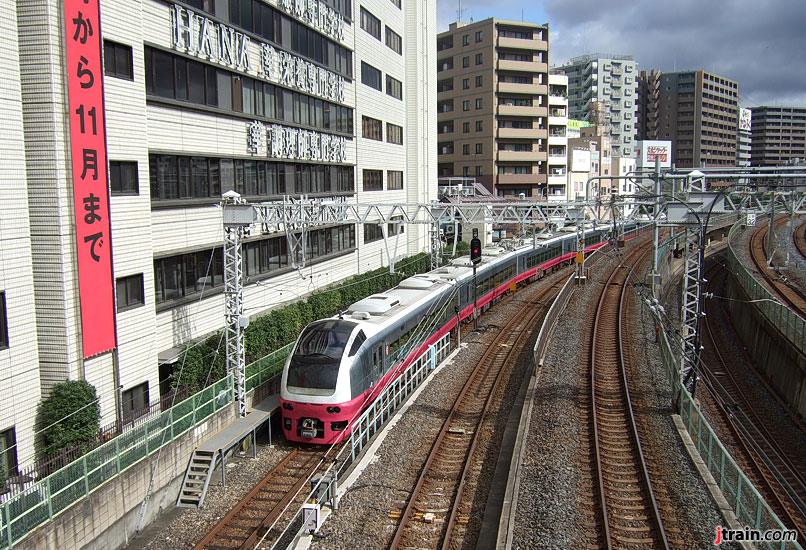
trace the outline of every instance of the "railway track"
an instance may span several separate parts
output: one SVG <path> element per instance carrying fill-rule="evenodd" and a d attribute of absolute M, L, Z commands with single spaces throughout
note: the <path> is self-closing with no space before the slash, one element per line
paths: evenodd
<path fill-rule="evenodd" d="M 630 252 L 623 264 L 614 269 L 602 291 L 596 308 L 590 345 L 591 429 L 595 471 L 593 506 L 596 510 L 597 524 L 595 546 L 602 548 L 670 548 L 653 490 L 640 442 L 626 375 L 622 339 L 622 318 L 627 285 L 632 269 L 630 265 L 647 252 L 648 246 L 644 245 Z"/>
<path fill-rule="evenodd" d="M 531 329 L 548 308 L 548 304 L 559 291 L 560 285 L 556 284 L 542 291 L 537 298 L 525 304 L 521 314 L 514 316 L 498 334 L 481 359 L 461 391 L 432 448 L 405 508 L 400 514 L 400 519 L 390 548 L 452 548 L 461 542 L 469 516 L 470 505 L 463 499 L 474 462 L 472 457 L 484 434 L 482 426 L 492 407 L 492 396 L 506 380 L 517 355 L 523 348 Z"/>
<path fill-rule="evenodd" d="M 282 461 L 240 502 L 220 521 L 200 543 L 195 546 L 194 550 L 252 550 L 263 538 L 263 544 L 269 546 L 279 538 L 293 515 L 300 507 L 308 493 L 307 484 L 323 464 L 325 458 L 322 449 L 297 447 Z"/>
<path fill-rule="evenodd" d="M 766 239 L 769 227 L 764 225 L 757 228 L 750 237 L 749 250 L 754 265 L 757 271 L 776 295 L 802 318 L 806 318 L 806 295 L 799 288 L 789 284 L 770 270 L 767 266 L 768 252 L 766 248 Z M 774 228 L 786 223 L 787 217 L 781 217 L 774 221 Z"/>
<path fill-rule="evenodd" d="M 719 349 L 726 349 L 727 344 L 719 331 L 713 330 L 712 323 L 725 315 L 719 304 L 709 300 L 705 302 L 704 345 L 703 361 L 706 386 L 714 399 L 741 452 L 745 455 L 756 478 L 763 486 L 756 487 L 766 496 L 771 507 L 786 525 L 798 530 L 800 540 L 804 540 L 806 529 L 806 481 L 803 474 L 806 469 L 806 457 L 801 449 L 798 454 L 797 437 L 794 442 L 791 432 L 782 430 L 774 419 L 777 411 L 771 411 L 764 401 L 752 397 L 754 388 L 749 385 L 761 386 L 763 381 L 736 374 Z M 721 264 L 715 264 L 706 276 L 709 284 L 716 284 L 716 278 L 712 275 Z"/>
<path fill-rule="evenodd" d="M 801 258 L 806 259 L 806 221 L 803 221 L 795 230 L 793 234 L 793 238 L 796 250 L 797 250 L 801 257 Z"/>

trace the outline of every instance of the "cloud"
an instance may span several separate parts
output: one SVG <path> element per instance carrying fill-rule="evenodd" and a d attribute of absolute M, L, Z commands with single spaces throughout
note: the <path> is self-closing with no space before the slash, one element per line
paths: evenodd
<path fill-rule="evenodd" d="M 498 0 L 494 4 L 481 0 L 461 0 L 464 22 L 472 17 L 477 21 L 491 17 L 520 20 L 522 11 L 526 21 L 550 24 L 550 62 L 555 65 L 586 53 L 608 53 L 633 56 L 642 70 L 657 69 L 664 71 L 705 70 L 738 82 L 740 95 L 746 105 L 778 104 L 806 106 L 806 6 L 802 0 L 676 0 L 672 2 L 653 0 L 547 0 L 530 1 Z M 438 4 L 439 30 L 446 30 L 449 23 L 456 20 L 459 1 L 440 0 Z"/>

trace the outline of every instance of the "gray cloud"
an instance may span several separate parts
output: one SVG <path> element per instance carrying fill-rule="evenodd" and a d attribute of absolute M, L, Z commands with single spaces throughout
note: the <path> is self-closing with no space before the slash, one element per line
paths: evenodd
<path fill-rule="evenodd" d="M 493 6 L 481 0 L 462 0 L 462 7 L 466 9 L 464 21 L 473 16 L 477 21 L 491 16 L 519 20 L 522 6 L 528 21 L 531 13 L 538 13 L 539 23 L 549 22 L 551 30 L 551 64 L 560 64 L 576 56 L 595 52 L 633 55 L 641 69 L 680 70 L 706 70 L 738 82 L 741 97 L 746 105 L 787 104 L 806 106 L 806 14 L 806 4 L 801 0 L 678 0 L 673 2 L 650 0 L 547 0 L 536 4 L 511 0 L 499 0 Z M 439 28 L 444 30 L 449 22 L 456 20 L 457 3 L 441 0 L 438 5 Z"/>

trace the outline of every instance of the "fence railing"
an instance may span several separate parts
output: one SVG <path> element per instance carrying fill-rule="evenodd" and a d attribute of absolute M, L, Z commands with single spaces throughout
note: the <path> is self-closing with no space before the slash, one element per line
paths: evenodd
<path fill-rule="evenodd" d="M 733 237 L 740 228 L 742 224 L 735 224 L 730 230 L 727 257 L 727 264 L 735 279 L 745 292 L 759 312 L 790 342 L 802 353 L 806 354 L 806 321 L 780 302 L 776 296 L 764 285 L 758 281 L 738 259 L 731 243 Z"/>
<path fill-rule="evenodd" d="M 678 405 L 683 423 L 698 451 L 738 520 L 744 526 L 762 531 L 787 529 L 767 504 L 724 447 L 690 394 L 681 383 L 678 367 L 679 363 L 673 353 L 665 330 L 659 330 L 659 337 L 662 359 L 668 377 L 675 391 L 675 395 L 679 395 Z M 802 550 L 802 546 L 795 541 L 787 542 L 755 542 L 757 548 L 778 549 L 795 549 Z M 662 327 L 664 320 L 653 310 L 656 322 Z"/>
<path fill-rule="evenodd" d="M 139 417 L 135 426 L 44 478 L 30 482 L 27 487 L 16 494 L 6 497 L 0 508 L 0 548 L 10 548 L 37 527 L 50 520 L 73 504 L 144 458 L 152 454 L 234 401 L 233 376 L 229 375 L 159 414 L 147 418 Z M 246 381 L 247 391 L 257 388 L 281 372 L 292 343 L 246 366 Z"/>
<path fill-rule="evenodd" d="M 353 425 L 350 437 L 351 461 L 354 461 L 363 448 L 394 412 L 428 375 L 448 354 L 450 350 L 450 332 L 432 345 L 380 394 L 376 400 L 366 409 Z"/>

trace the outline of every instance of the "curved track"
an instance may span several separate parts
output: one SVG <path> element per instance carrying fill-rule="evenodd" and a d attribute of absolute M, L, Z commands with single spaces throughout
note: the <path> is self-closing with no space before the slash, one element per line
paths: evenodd
<path fill-rule="evenodd" d="M 768 231 L 768 225 L 762 225 L 753 232 L 749 240 L 749 250 L 755 268 L 759 275 L 779 298 L 802 318 L 806 318 L 806 296 L 800 289 L 788 284 L 767 266 L 768 257 L 766 244 Z M 773 222 L 775 227 L 782 225 L 788 218 L 782 217 Z"/>
<path fill-rule="evenodd" d="M 544 289 L 538 297 L 525 304 L 522 310 L 500 331 L 479 362 L 459 395 L 432 448 L 398 525 L 391 548 L 450 548 L 461 535 L 469 516 L 463 507 L 463 496 L 466 480 L 473 463 L 472 457 L 479 440 L 486 435 L 480 428 L 490 408 L 497 386 L 505 381 L 516 356 L 522 349 L 532 328 L 548 307 L 540 305 L 551 301 L 559 290 L 558 284 Z"/>
<path fill-rule="evenodd" d="M 649 477 L 635 422 L 624 363 L 621 322 L 628 280 L 632 270 L 631 264 L 649 248 L 643 246 L 632 251 L 627 259 L 613 271 L 602 292 L 597 306 L 592 333 L 590 358 L 593 440 L 598 488 L 598 509 L 602 532 L 598 545 L 603 548 L 670 548 L 668 543 Z"/>
<path fill-rule="evenodd" d="M 793 234 L 793 238 L 796 249 L 803 259 L 806 259 L 806 220 L 804 220 L 795 230 Z"/>
<path fill-rule="evenodd" d="M 785 524 L 798 530 L 800 540 L 804 540 L 806 529 L 806 481 L 803 474 L 803 456 L 791 457 L 793 450 L 785 449 L 792 438 L 791 433 L 781 429 L 773 419 L 775 413 L 762 402 L 749 396 L 753 390 L 748 384 L 763 385 L 763 380 L 748 381 L 746 376 L 735 375 L 720 351 L 728 345 L 718 331 L 712 330 L 712 322 L 724 315 L 711 300 L 705 302 L 706 313 L 703 333 L 704 351 L 703 355 L 704 369 L 707 385 L 742 452 L 746 455 L 757 479 L 767 487 L 758 487 L 770 500 L 769 504 Z M 720 265 L 716 263 L 705 278 L 710 282 L 716 282 L 712 274 Z"/>
<path fill-rule="evenodd" d="M 325 458 L 321 449 L 310 449 L 296 448 L 275 468 L 239 503 L 228 513 L 193 550 L 252 550 L 262 538 L 270 544 L 281 536 L 282 532 L 290 518 L 285 517 L 287 510 L 290 517 L 300 506 L 290 506 L 291 502 L 301 505 L 308 493 L 306 484 L 317 471 Z"/>

